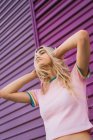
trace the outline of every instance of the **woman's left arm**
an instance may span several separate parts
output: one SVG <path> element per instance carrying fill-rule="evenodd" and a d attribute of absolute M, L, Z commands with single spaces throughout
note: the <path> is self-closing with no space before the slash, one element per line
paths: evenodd
<path fill-rule="evenodd" d="M 77 32 L 70 37 L 65 41 L 57 48 L 54 50 L 54 55 L 59 58 L 63 56 L 66 52 L 74 48 L 77 48 L 76 61 L 76 63 L 81 70 L 84 76 L 86 76 L 88 72 L 89 61 L 90 57 L 90 44 L 89 35 L 87 31 L 85 30 L 81 30 Z"/>

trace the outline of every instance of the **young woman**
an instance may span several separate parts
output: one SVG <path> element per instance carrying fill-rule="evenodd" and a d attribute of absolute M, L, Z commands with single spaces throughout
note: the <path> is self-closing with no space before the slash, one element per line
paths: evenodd
<path fill-rule="evenodd" d="M 70 37 L 64 42 L 58 48 L 54 49 L 50 47 L 45 47 L 47 46 L 43 45 L 38 49 L 35 51 L 34 64 L 35 68 L 32 72 L 27 74 L 6 86 L 0 91 L 0 97 L 9 100 L 16 102 L 29 103 L 31 103 L 32 108 L 33 107 L 37 106 L 41 108 L 40 109 L 41 117 L 43 118 L 46 132 L 46 140 L 91 140 L 90 131 L 93 127 L 92 123 L 89 121 L 88 114 L 88 109 L 86 97 L 86 80 L 90 75 L 89 63 L 90 53 L 90 45 L 88 32 L 85 30 L 80 30 L 74 34 Z M 69 68 L 65 63 L 64 54 L 68 51 L 72 49 L 73 48 L 77 48 L 76 61 L 71 71 L 70 69 Z M 37 89 L 32 89 L 28 91 L 22 92 L 18 92 L 19 89 L 27 83 L 34 79 L 39 77 L 41 84 L 41 88 Z"/>

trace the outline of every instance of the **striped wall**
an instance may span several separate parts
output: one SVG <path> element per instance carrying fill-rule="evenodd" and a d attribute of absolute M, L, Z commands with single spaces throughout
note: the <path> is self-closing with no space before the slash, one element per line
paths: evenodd
<path fill-rule="evenodd" d="M 22 76 L 32 71 L 34 67 L 33 66 L 33 61 L 35 48 L 37 47 L 37 42 L 35 38 L 36 34 L 34 30 L 34 21 L 32 15 L 30 3 L 28 0 L 3 0 L 0 2 L 1 12 L 1 27 L 0 31 L 1 31 L 0 37 L 1 41 L 0 47 L 1 57 L 0 55 L 1 60 L 0 75 L 1 82 L 0 83 L 0 88 L 2 88 L 13 81 Z M 21 138 L 24 140 L 31 140 L 35 138 L 35 137 L 39 137 L 40 133 L 44 131 L 44 128 L 42 120 L 40 116 L 39 109 L 37 108 L 32 108 L 30 104 L 17 103 L 3 99 L 0 99 L 0 140 L 20 140 Z M 18 91 L 24 91 L 28 90 L 32 88 L 36 88 L 38 85 L 38 81 L 36 80 L 32 80 L 34 81 L 27 84 Z M 41 137 L 40 140 L 42 139 Z"/>
<path fill-rule="evenodd" d="M 93 21 L 92 16 L 93 10 L 93 4 L 92 0 L 59 0 L 61 1 L 55 0 L 0 0 L 1 20 L 1 27 L 0 31 L 1 31 L 0 37 L 1 41 L 0 47 L 1 53 L 1 66 L 0 77 L 1 79 L 0 88 L 2 88 L 13 81 L 27 73 L 32 71 L 34 67 L 33 65 L 33 61 L 35 48 L 41 46 L 39 45 L 45 44 L 54 48 L 57 47 L 69 37 L 76 32 L 82 29 L 89 31 L 91 49 L 90 64 L 91 75 L 93 72 L 93 26 L 92 28 Z M 33 108 L 30 104 L 16 103 L 4 99 L 0 99 L 0 140 L 20 140 L 22 137 L 22 140 L 45 140 L 46 138 L 44 126 L 43 121 L 40 115 L 39 108 L 37 107 Z M 93 124 L 93 76 L 87 79 L 87 97 L 89 112 L 89 119 Z M 65 54 L 65 58 L 69 58 L 68 59 L 67 63 L 70 68 L 72 68 L 76 60 L 76 48 Z M 20 89 L 19 91 L 25 91 L 29 89 L 39 87 L 39 80 L 33 80 L 33 82 L 30 82 Z M 93 131 L 92 129 L 91 134 L 93 138 Z"/>

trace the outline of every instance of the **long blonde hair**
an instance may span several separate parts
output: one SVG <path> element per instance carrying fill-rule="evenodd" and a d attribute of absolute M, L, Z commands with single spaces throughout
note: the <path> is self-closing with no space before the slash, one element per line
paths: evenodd
<path fill-rule="evenodd" d="M 69 68 L 65 63 L 66 59 L 60 59 L 54 56 L 56 55 L 53 54 L 54 48 L 50 47 L 50 46 L 48 47 L 44 45 L 41 45 L 43 46 L 39 46 L 44 48 L 41 49 L 45 50 L 48 55 L 51 59 L 51 61 L 52 63 L 48 65 L 49 69 L 47 72 L 46 68 L 42 65 L 42 66 L 36 63 L 35 58 L 34 61 L 34 66 L 37 74 L 41 82 L 41 90 L 43 95 L 46 94 L 47 90 L 48 91 L 50 83 L 49 81 L 50 79 L 49 72 L 48 74 L 49 70 L 52 70 L 56 72 L 56 77 L 65 88 L 68 89 L 70 94 L 76 99 L 75 93 L 71 80 L 72 82 L 71 77 L 71 73 Z M 36 55 L 36 52 L 35 53 Z"/>

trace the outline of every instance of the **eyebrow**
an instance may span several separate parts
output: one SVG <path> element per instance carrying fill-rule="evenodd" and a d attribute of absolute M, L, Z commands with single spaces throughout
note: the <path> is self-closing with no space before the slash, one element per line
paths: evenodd
<path fill-rule="evenodd" d="M 41 48 L 36 49 L 36 52 L 43 48 L 44 47 L 39 47 Z"/>

